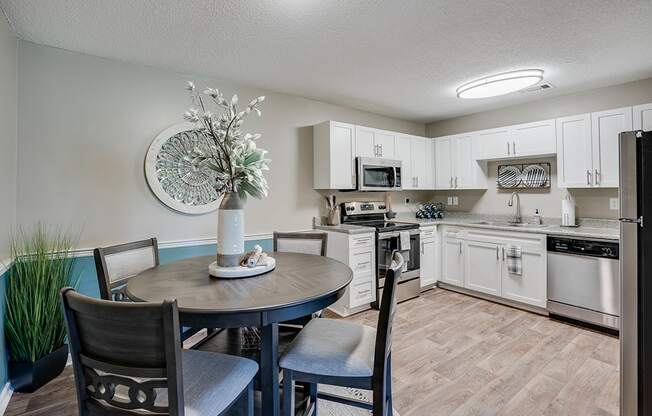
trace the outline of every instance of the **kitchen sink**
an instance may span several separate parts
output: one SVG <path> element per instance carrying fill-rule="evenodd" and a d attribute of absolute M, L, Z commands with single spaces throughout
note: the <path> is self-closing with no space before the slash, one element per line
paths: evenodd
<path fill-rule="evenodd" d="M 520 223 L 514 223 L 503 221 L 476 221 L 471 224 L 484 225 L 490 225 L 508 227 L 536 228 L 543 228 L 548 226 L 544 224 Z"/>

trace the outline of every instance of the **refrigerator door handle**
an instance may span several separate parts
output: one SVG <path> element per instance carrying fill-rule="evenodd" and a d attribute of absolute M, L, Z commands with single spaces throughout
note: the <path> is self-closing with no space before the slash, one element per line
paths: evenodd
<path fill-rule="evenodd" d="M 639 225 L 642 229 L 644 226 L 643 216 L 641 216 L 637 218 L 619 218 L 619 221 L 622 223 L 635 223 L 639 224 Z"/>

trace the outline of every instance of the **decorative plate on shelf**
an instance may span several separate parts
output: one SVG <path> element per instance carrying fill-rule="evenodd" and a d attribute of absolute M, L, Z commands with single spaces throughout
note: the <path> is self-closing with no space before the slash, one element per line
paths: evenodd
<path fill-rule="evenodd" d="M 517 187 L 520 183 L 522 174 L 520 169 L 516 166 L 512 165 L 504 165 L 499 167 L 497 179 L 498 184 L 500 188 L 513 188 Z"/>
<path fill-rule="evenodd" d="M 165 205 L 177 211 L 188 214 L 202 214 L 217 210 L 219 196 L 214 186 L 215 180 L 215 172 L 207 168 L 201 169 L 196 167 L 192 164 L 194 148 L 208 149 L 209 145 L 208 139 L 194 130 L 194 123 L 181 123 L 168 128 L 155 137 L 149 148 L 145 160 L 145 174 L 148 185 L 157 198 Z"/>
<path fill-rule="evenodd" d="M 545 169 L 540 165 L 528 165 L 523 169 L 522 176 L 522 181 L 525 186 L 529 188 L 538 188 L 545 187 L 549 179 L 548 175 Z"/>

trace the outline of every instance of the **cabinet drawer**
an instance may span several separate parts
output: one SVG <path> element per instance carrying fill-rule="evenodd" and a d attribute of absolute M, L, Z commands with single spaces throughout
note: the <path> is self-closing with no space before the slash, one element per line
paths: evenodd
<path fill-rule="evenodd" d="M 374 234 L 365 234 L 361 235 L 355 235 L 350 237 L 349 244 L 350 249 L 373 246 L 374 242 Z"/>
<path fill-rule="evenodd" d="M 373 282 L 375 279 L 375 275 L 372 273 L 363 273 L 359 274 L 354 274 L 352 281 L 349 286 L 355 286 L 359 285 Z"/>
<path fill-rule="evenodd" d="M 358 249 L 352 251 L 350 259 L 350 266 L 354 273 L 354 275 L 372 273 L 373 270 L 374 254 L 372 249 L 366 249 L 362 250 Z"/>
<path fill-rule="evenodd" d="M 436 227 L 434 227 L 430 226 L 432 227 L 423 228 L 422 227 L 420 231 L 421 233 L 421 238 L 423 239 L 427 238 L 431 238 L 435 236 L 436 232 Z"/>
<path fill-rule="evenodd" d="M 375 295 L 372 282 L 366 282 L 358 284 L 353 284 L 349 286 L 350 292 L 350 307 L 356 307 L 362 305 L 366 303 L 370 303 L 374 301 Z"/>

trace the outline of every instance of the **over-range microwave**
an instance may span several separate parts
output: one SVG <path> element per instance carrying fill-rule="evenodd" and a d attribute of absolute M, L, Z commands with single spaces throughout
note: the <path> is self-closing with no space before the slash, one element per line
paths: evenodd
<path fill-rule="evenodd" d="M 356 157 L 357 175 L 357 191 L 384 191 L 401 190 L 401 161 L 388 159 L 374 158 Z"/>

